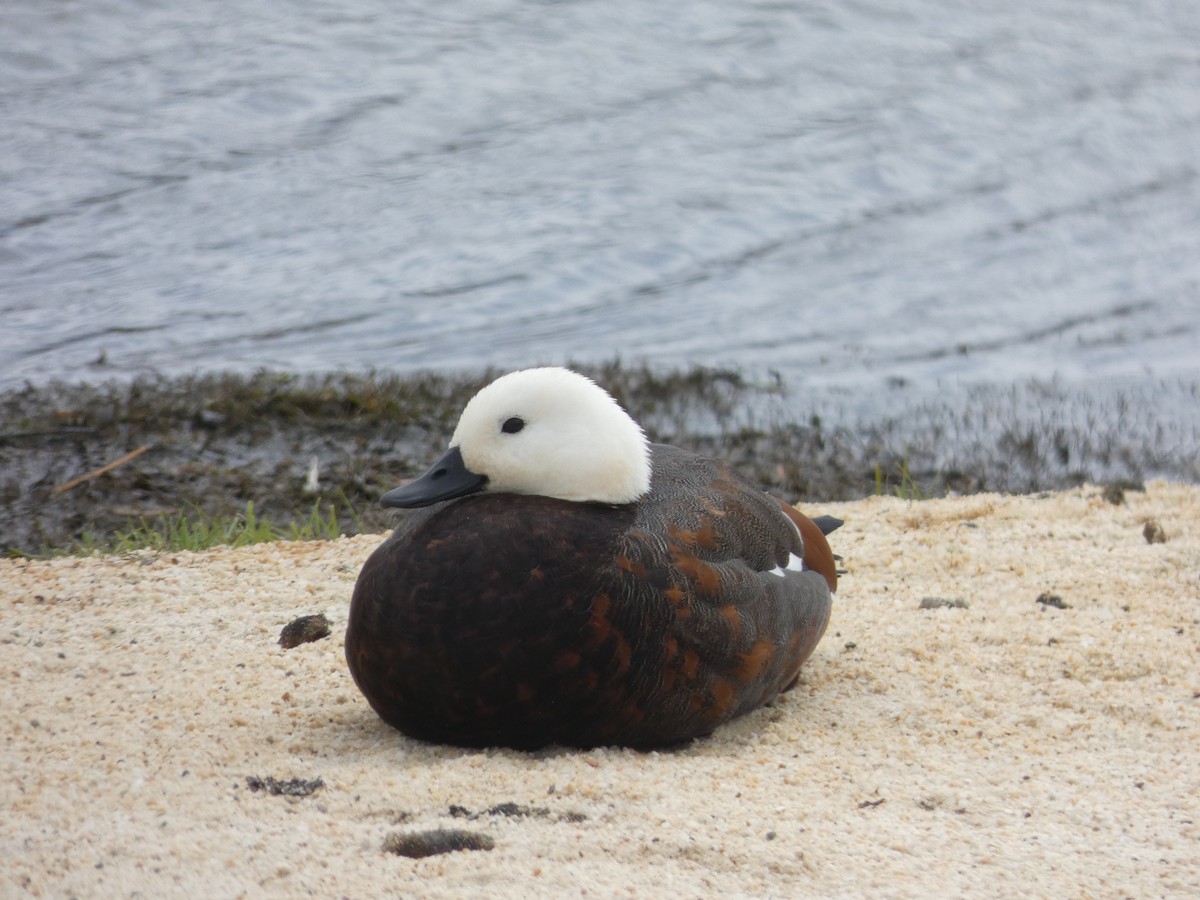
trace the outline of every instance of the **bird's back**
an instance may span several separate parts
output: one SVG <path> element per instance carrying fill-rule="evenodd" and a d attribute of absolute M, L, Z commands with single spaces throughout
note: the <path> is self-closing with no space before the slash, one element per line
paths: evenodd
<path fill-rule="evenodd" d="M 417 512 L 369 558 L 356 585 L 346 639 L 347 660 L 358 684 L 381 717 L 408 735 L 455 744 L 536 747 L 548 744 L 662 746 L 704 735 L 731 718 L 762 705 L 790 686 L 827 625 L 832 598 L 825 574 L 793 565 L 804 553 L 799 535 L 775 502 L 723 465 L 671 447 L 654 445 L 651 491 L 636 503 L 616 507 L 502 493 L 471 496 Z"/>

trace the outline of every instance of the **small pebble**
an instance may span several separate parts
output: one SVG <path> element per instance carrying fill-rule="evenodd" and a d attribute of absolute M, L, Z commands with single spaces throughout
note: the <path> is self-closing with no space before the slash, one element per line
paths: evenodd
<path fill-rule="evenodd" d="M 495 845 L 494 839 L 486 834 L 456 829 L 436 829 L 434 830 L 411 833 L 391 833 L 385 839 L 383 845 L 384 852 L 412 858 L 420 858 L 452 852 L 470 850 L 493 850 Z"/>
<path fill-rule="evenodd" d="M 1147 519 L 1144 524 L 1143 531 L 1143 535 L 1147 543 L 1152 544 L 1161 543 L 1165 543 L 1167 539 L 1166 533 L 1160 524 L 1154 519 Z"/>
<path fill-rule="evenodd" d="M 309 780 L 296 778 L 285 780 L 279 780 L 272 777 L 247 776 L 246 781 L 247 786 L 253 791 L 264 791 L 275 796 L 282 796 L 303 797 L 311 795 L 324 786 L 323 780 L 319 777 Z"/>
<path fill-rule="evenodd" d="M 1070 607 L 1060 596 L 1049 592 L 1044 592 L 1036 598 L 1036 603 L 1043 605 L 1045 607 L 1052 607 L 1058 609 L 1069 609 Z"/>
<path fill-rule="evenodd" d="M 315 641 L 331 635 L 331 624 L 323 613 L 298 617 L 283 628 L 279 637 L 279 644 L 285 649 L 291 649 L 301 644 Z"/>
<path fill-rule="evenodd" d="M 956 598 L 925 597 L 921 600 L 919 608 L 923 610 L 942 608 L 949 608 L 966 609 L 970 607 L 969 602 L 964 599 Z"/>

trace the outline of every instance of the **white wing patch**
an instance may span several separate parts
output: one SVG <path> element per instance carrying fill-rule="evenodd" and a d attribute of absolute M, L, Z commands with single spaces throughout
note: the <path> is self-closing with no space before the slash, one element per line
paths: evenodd
<path fill-rule="evenodd" d="M 789 559 L 786 567 L 783 568 L 776 566 L 767 573 L 781 577 L 785 577 L 786 571 L 800 572 L 806 569 L 802 558 L 795 555 L 789 552 Z"/>
<path fill-rule="evenodd" d="M 805 570 L 805 566 L 802 558 L 793 553 L 789 553 L 789 558 L 785 568 L 777 566 L 770 570 L 768 574 L 775 575 L 779 577 L 785 577 L 786 571 L 800 572 Z M 780 513 L 796 534 L 803 545 L 803 538 L 797 525 L 791 518 L 780 510 Z"/>

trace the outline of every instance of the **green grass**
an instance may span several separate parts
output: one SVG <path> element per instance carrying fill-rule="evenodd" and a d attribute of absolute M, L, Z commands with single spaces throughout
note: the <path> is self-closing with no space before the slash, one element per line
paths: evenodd
<path fill-rule="evenodd" d="M 327 513 L 322 513 L 320 501 L 315 501 L 307 519 L 282 525 L 256 514 L 253 501 L 248 501 L 244 511 L 231 517 L 211 516 L 198 509 L 150 520 L 142 518 L 132 527 L 109 536 L 97 536 L 89 532 L 84 535 L 78 546 L 65 551 L 70 554 L 116 554 L 145 549 L 160 551 L 197 551 L 219 546 L 239 547 L 280 540 L 327 540 L 341 536 L 342 530 L 336 506 L 330 502 Z"/>
<path fill-rule="evenodd" d="M 891 494 L 899 498 L 911 500 L 921 500 L 926 498 L 917 482 L 910 473 L 907 458 L 895 466 L 894 474 L 885 473 L 882 465 L 876 464 L 874 471 L 875 475 L 875 496 Z"/>

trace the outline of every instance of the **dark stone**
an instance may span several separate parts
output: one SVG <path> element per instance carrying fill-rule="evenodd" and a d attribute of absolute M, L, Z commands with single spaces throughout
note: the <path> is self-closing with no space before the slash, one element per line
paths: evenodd
<path fill-rule="evenodd" d="M 470 850 L 493 850 L 495 845 L 494 839 L 486 834 L 456 829 L 435 829 L 427 831 L 408 833 L 391 833 L 385 839 L 383 845 L 384 852 L 412 858 L 420 858 L 452 852 Z"/>
<path fill-rule="evenodd" d="M 1154 519 L 1147 519 L 1143 528 L 1143 535 L 1147 543 L 1152 544 L 1161 543 L 1165 543 L 1167 538 L 1166 532 L 1158 522 Z"/>
<path fill-rule="evenodd" d="M 969 601 L 959 598 L 954 598 L 926 597 L 921 600 L 919 609 L 925 610 L 941 608 L 949 608 L 966 609 L 970 607 Z"/>
<path fill-rule="evenodd" d="M 1044 607 L 1052 607 L 1058 609 L 1069 609 L 1070 607 L 1060 596 L 1049 592 L 1044 592 L 1036 598 L 1036 603 L 1040 604 Z"/>
<path fill-rule="evenodd" d="M 323 780 L 319 777 L 309 780 L 295 778 L 281 781 L 271 777 L 247 776 L 246 781 L 248 787 L 253 791 L 263 790 L 275 796 L 307 797 L 324 787 Z"/>
<path fill-rule="evenodd" d="M 285 649 L 291 649 L 301 644 L 315 641 L 329 636 L 331 632 L 330 622 L 323 613 L 298 617 L 284 627 L 281 631 L 278 642 Z"/>

